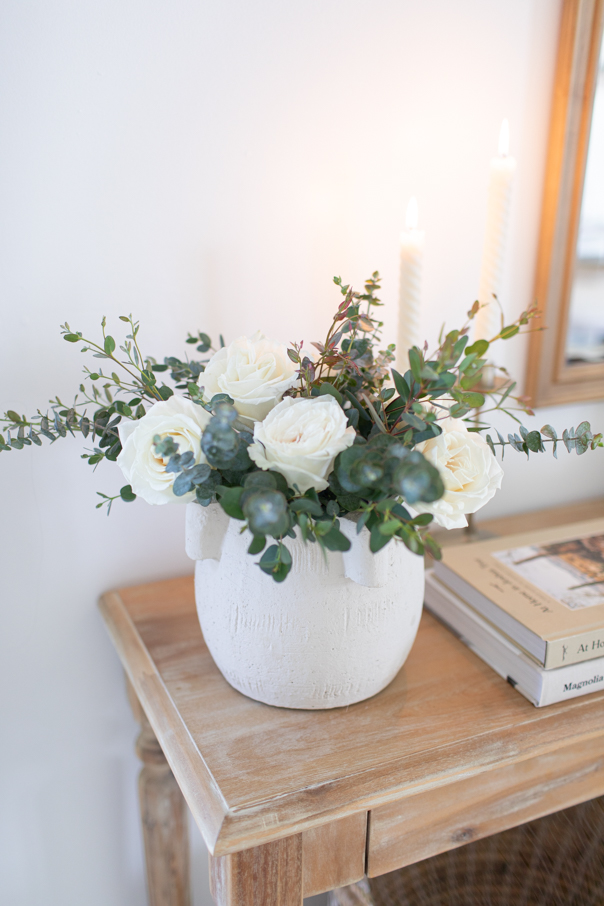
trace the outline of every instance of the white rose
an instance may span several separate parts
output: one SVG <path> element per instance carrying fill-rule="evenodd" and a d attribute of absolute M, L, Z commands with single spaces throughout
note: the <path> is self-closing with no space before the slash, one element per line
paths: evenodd
<path fill-rule="evenodd" d="M 122 421 L 118 427 L 122 450 L 117 459 L 117 463 L 135 493 L 149 503 L 158 505 L 174 502 L 187 502 L 193 499 L 193 491 L 179 498 L 171 491 L 177 474 L 165 472 L 166 459 L 157 455 L 154 450 L 153 439 L 156 434 L 163 438 L 169 435 L 178 443 L 180 453 L 193 452 L 195 464 L 206 461 L 201 449 L 201 436 L 210 419 L 209 413 L 199 406 L 178 396 L 172 396 L 168 401 L 155 403 L 139 421 Z"/>
<path fill-rule="evenodd" d="M 448 418 L 438 423 L 444 432 L 437 437 L 418 444 L 416 449 L 423 453 L 427 460 L 438 469 L 445 487 L 445 492 L 442 498 L 432 503 L 419 503 L 414 505 L 415 511 L 433 513 L 436 523 L 448 529 L 459 528 L 467 525 L 465 514 L 474 513 L 487 503 L 501 486 L 503 471 L 487 444 L 477 433 L 469 432 L 461 419 Z"/>
<path fill-rule="evenodd" d="M 332 472 L 335 456 L 354 443 L 356 431 L 347 425 L 346 416 L 337 402 L 331 395 L 312 398 L 285 398 L 269 414 L 264 421 L 254 425 L 254 442 L 248 448 L 249 455 L 259 468 L 276 470 L 284 476 L 290 486 L 296 485 L 303 494 L 311 487 L 320 492 L 328 486 L 327 476 Z"/>
<path fill-rule="evenodd" d="M 282 398 L 284 393 L 293 386 L 297 379 L 297 369 L 287 355 L 287 346 L 265 337 L 259 330 L 251 338 L 241 337 L 233 341 L 230 345 L 219 350 L 212 356 L 199 380 L 199 386 L 204 388 L 206 398 L 211 399 L 215 394 L 226 393 L 231 397 L 239 414 L 252 421 L 262 421 L 271 410 Z"/>

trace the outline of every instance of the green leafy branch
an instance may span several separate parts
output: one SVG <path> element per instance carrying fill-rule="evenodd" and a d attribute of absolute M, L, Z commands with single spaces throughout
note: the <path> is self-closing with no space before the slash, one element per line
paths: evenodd
<path fill-rule="evenodd" d="M 176 356 L 164 357 L 163 364 L 158 364 L 153 360 L 151 367 L 152 371 L 156 373 L 170 371 L 170 378 L 177 383 L 177 389 L 186 389 L 195 396 L 199 389 L 197 385 L 200 374 L 204 371 L 208 358 L 196 361 L 187 359 L 183 361 Z M 199 331 L 194 335 L 189 332 L 185 342 L 196 346 L 196 350 L 201 353 L 215 352 L 211 339 L 208 334 Z M 220 337 L 220 346 L 224 347 L 225 343 L 221 334 Z"/>
<path fill-rule="evenodd" d="M 334 282 L 344 297 L 335 314 L 324 343 L 312 342 L 319 354 L 315 362 L 302 352 L 303 343 L 293 343 L 287 354 L 299 368 L 300 388 L 296 392 L 306 396 L 316 396 L 323 384 L 328 383 L 340 392 L 347 388 L 354 389 L 364 386 L 377 393 L 389 375 L 388 367 L 394 359 L 394 344 L 376 354 L 374 348 L 379 338 L 383 322 L 374 317 L 372 309 L 383 304 L 376 294 L 380 287 L 380 277 L 376 270 L 365 284 L 365 293 L 354 292 L 349 285 L 343 285 L 340 277 L 334 277 Z"/>
<path fill-rule="evenodd" d="M 485 438 L 494 456 L 496 453 L 495 447 L 500 447 L 502 461 L 504 457 L 505 447 L 509 446 L 518 452 L 524 452 L 528 458 L 531 452 L 535 453 L 546 452 L 546 444 L 552 444 L 552 454 L 557 459 L 557 449 L 558 443 L 563 443 L 568 453 L 575 451 L 577 455 L 581 455 L 590 450 L 604 446 L 603 437 L 601 433 L 593 435 L 589 421 L 584 421 L 576 428 L 564 429 L 562 437 L 558 437 L 554 428 L 550 425 L 545 425 L 539 430 L 530 431 L 521 424 L 519 430 L 521 435 L 509 433 L 507 442 L 503 437 L 500 432 L 496 431 L 498 440 L 494 441 L 488 433 Z"/>
<path fill-rule="evenodd" d="M 471 321 L 479 310 L 479 303 L 475 303 L 468 313 L 468 320 L 461 330 L 449 331 L 444 338 L 441 330 L 438 349 L 431 355 L 418 347 L 411 348 L 408 353 L 410 368 L 404 375 L 392 370 L 397 396 L 389 397 L 385 406 L 383 393 L 377 404 L 384 409 L 383 428 L 395 435 L 403 435 L 406 444 L 413 446 L 440 433 L 438 421 L 449 416 L 468 420 L 469 413 L 475 413 L 483 407 L 488 396 L 493 404 L 489 411 L 501 410 L 518 421 L 512 410 L 533 414 L 522 398 L 511 396 L 516 385 L 508 380 L 500 387 L 486 388 L 480 383 L 487 363 L 486 355 L 492 342 L 513 337 L 537 314 L 536 309 L 527 310 L 511 325 L 504 325 L 492 341 L 478 340 L 469 345 L 468 333 Z M 482 430 L 482 426 L 473 423 L 469 430 Z M 518 407 L 511 407 L 510 402 L 518 403 Z"/>
<path fill-rule="evenodd" d="M 97 496 L 102 498 L 100 502 L 96 504 L 96 510 L 106 506 L 107 515 L 110 514 L 112 505 L 114 501 L 120 499 L 126 502 L 132 502 L 137 498 L 129 484 L 120 489 L 119 494 L 112 496 L 107 495 L 101 492 L 97 492 Z"/>
<path fill-rule="evenodd" d="M 366 439 L 377 433 L 392 434 L 411 447 L 440 434 L 438 421 L 447 416 L 470 419 L 490 399 L 491 407 L 488 411 L 503 411 L 519 422 L 514 412 L 532 413 L 524 399 L 512 395 L 515 385 L 509 379 L 496 388 L 483 388 L 481 382 L 491 342 L 512 338 L 537 315 L 536 308 L 523 312 L 513 324 L 505 325 L 502 315 L 501 330 L 490 340 L 479 340 L 469 345 L 468 335 L 471 323 L 481 306 L 475 302 L 462 329 L 440 334 L 438 347 L 433 354 L 416 346 L 408 352 L 410 369 L 403 375 L 391 368 L 395 349 L 393 345 L 378 353 L 375 345 L 382 323 L 373 317 L 372 306 L 381 304 L 376 294 L 380 284 L 379 274 L 375 272 L 367 283 L 363 294 L 356 293 L 339 278 L 333 278 L 345 298 L 338 308 L 323 344 L 313 344 L 320 354 L 315 362 L 303 354 L 302 344 L 293 344 L 287 354 L 299 366 L 300 388 L 297 392 L 310 397 L 330 392 L 346 410 L 349 423 Z M 391 372 L 394 387 L 384 385 Z M 483 426 L 473 423 L 469 430 L 483 430 Z"/>
<path fill-rule="evenodd" d="M 117 341 L 110 335 L 106 334 L 106 317 L 102 318 L 101 325 L 103 340 L 102 345 L 83 337 L 82 332 L 74 332 L 67 323 L 61 326 L 61 332 L 64 339 L 71 343 L 82 343 L 81 352 L 92 352 L 94 357 L 111 361 L 115 366 L 127 373 L 131 380 L 124 382 L 114 371 L 107 382 L 106 388 L 113 386 L 119 392 L 137 392 L 151 402 L 166 400 L 174 393 L 168 386 L 158 387 L 153 368 L 153 359 L 144 357 L 138 344 L 139 322 L 134 321 L 132 315 L 127 316 L 119 316 L 120 320 L 128 324 L 131 328 L 123 344 L 119 348 L 125 357 L 125 361 L 115 355 Z M 106 376 L 101 372 L 91 372 L 85 368 L 86 375 L 93 381 Z M 94 394 L 96 400 L 98 394 Z"/>
<path fill-rule="evenodd" d="M 86 438 L 90 435 L 92 440 L 99 439 L 100 445 L 111 448 L 105 452 L 99 449 L 94 455 L 100 456 L 91 463 L 93 465 L 106 455 L 110 458 L 116 458 L 118 451 L 111 449 L 119 440 L 116 429 L 119 419 L 111 421 L 111 416 L 116 410 L 100 410 L 91 418 L 79 408 L 77 395 L 72 406 L 67 406 L 58 397 L 51 401 L 50 412 L 42 413 L 39 409 L 36 416 L 28 419 L 25 415 L 20 415 L 12 410 L 8 410 L 0 421 L 8 422 L 1 430 L 6 436 L 0 435 L 0 451 L 19 449 L 32 444 L 42 446 L 42 437 L 47 438 L 51 443 L 69 434 L 74 436 L 77 431 Z M 16 430 L 16 437 L 11 435 Z"/>
<path fill-rule="evenodd" d="M 138 340 L 140 324 L 131 315 L 119 317 L 130 329 L 120 347 L 121 357 L 116 353 L 117 343 L 113 336 L 107 333 L 106 317 L 101 320 L 102 340 L 98 342 L 85 338 L 81 332 L 72 330 L 68 322 L 61 326 L 61 334 L 68 343 L 81 345 L 81 351 L 111 364 L 114 370 L 107 374 L 101 366 L 94 369 L 84 366 L 85 382 L 81 384 L 72 404 L 64 404 L 58 397 L 50 401 L 50 408 L 45 411 L 39 409 L 32 418 L 9 409 L 0 420 L 0 452 L 32 445 L 40 446 L 44 437 L 52 443 L 60 438 L 79 433 L 97 444 L 82 457 L 95 467 L 104 459 L 115 461 L 122 450 L 117 427 L 123 418 L 138 420 L 144 416 L 149 405 L 169 399 L 174 391 L 165 384 L 158 385 L 156 373 L 171 370 L 171 378 L 179 382 L 186 381 L 187 396 L 197 403 L 205 404 L 197 381 L 205 366 L 203 362 L 181 360 L 175 357 L 167 357 L 161 366 L 152 357 L 143 355 Z M 196 335 L 189 334 L 185 342 L 196 344 L 197 351 L 208 352 L 213 348 L 208 334 L 200 332 Z M 94 408 L 93 415 L 88 415 L 87 404 Z"/>

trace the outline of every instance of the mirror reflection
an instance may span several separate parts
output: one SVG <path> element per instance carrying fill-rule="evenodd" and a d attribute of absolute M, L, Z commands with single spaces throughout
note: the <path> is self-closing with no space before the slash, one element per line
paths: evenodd
<path fill-rule="evenodd" d="M 598 76 L 595 90 L 593 114 L 587 158 L 585 178 L 579 226 L 575 266 L 571 292 L 566 349 L 566 363 L 604 362 L 604 41 L 600 51 Z"/>

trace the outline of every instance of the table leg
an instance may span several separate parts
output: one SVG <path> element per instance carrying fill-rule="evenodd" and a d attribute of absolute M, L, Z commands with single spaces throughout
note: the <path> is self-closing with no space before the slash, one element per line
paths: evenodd
<path fill-rule="evenodd" d="M 298 834 L 260 846 L 229 855 L 210 858 L 211 890 L 217 906 L 302 906 L 302 835 Z"/>
<path fill-rule="evenodd" d="M 137 753 L 143 764 L 139 777 L 139 796 L 146 864 L 147 882 L 150 906 L 190 906 L 189 848 L 186 803 L 145 714 L 130 684 L 128 684 L 129 697 L 135 716 L 142 729 L 136 743 Z"/>

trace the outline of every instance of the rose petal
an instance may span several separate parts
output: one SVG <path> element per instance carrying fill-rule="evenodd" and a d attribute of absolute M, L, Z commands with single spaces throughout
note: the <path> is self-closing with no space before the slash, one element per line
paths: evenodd
<path fill-rule="evenodd" d="M 287 347 L 256 332 L 251 338 L 241 337 L 219 350 L 212 356 L 198 382 L 208 400 L 218 393 L 227 393 L 233 400 L 237 411 L 251 421 L 263 420 L 270 411 L 282 398 L 284 393 L 297 382 L 297 370 L 287 355 Z"/>
<path fill-rule="evenodd" d="M 194 498 L 192 493 L 177 498 L 171 490 L 177 474 L 165 472 L 165 461 L 155 454 L 153 439 L 158 434 L 161 438 L 170 434 L 178 444 L 180 453 L 193 452 L 195 463 L 206 462 L 201 449 L 201 436 L 211 417 L 202 407 L 180 397 L 174 396 L 167 401 L 154 404 L 143 418 L 135 421 L 121 422 L 118 429 L 122 447 L 117 463 L 136 494 L 151 504 L 162 505 L 167 503 L 186 502 Z"/>
<path fill-rule="evenodd" d="M 444 433 L 416 446 L 440 472 L 445 488 L 445 493 L 441 499 L 430 504 L 416 504 L 417 512 L 429 512 L 433 514 L 436 522 L 446 528 L 459 528 L 467 525 L 466 514 L 476 512 L 490 500 L 501 486 L 503 471 L 484 440 L 477 433 L 468 431 L 463 421 L 449 418 L 438 423 Z"/>
<path fill-rule="evenodd" d="M 248 449 L 249 455 L 259 468 L 276 470 L 283 474 L 290 486 L 295 484 L 303 494 L 311 487 L 320 492 L 328 486 L 327 478 L 332 470 L 335 458 L 340 452 L 353 444 L 356 434 L 354 428 L 348 426 L 345 414 L 335 399 L 327 396 L 314 398 L 286 398 L 271 411 L 262 423 L 254 425 L 254 442 Z"/>

